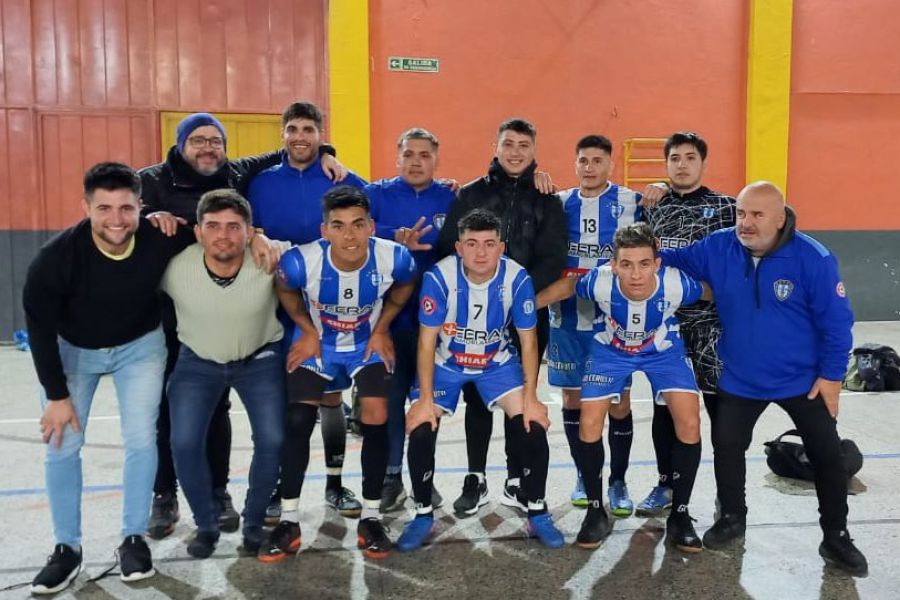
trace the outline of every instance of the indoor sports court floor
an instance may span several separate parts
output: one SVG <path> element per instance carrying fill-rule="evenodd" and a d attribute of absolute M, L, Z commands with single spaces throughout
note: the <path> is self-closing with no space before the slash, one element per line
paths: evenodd
<path fill-rule="evenodd" d="M 239 555 L 240 534 L 224 534 L 214 557 L 201 562 L 188 557 L 185 544 L 193 529 L 187 503 L 181 499 L 182 519 L 171 538 L 151 544 L 159 575 L 130 587 L 113 576 L 91 584 L 87 581 L 110 566 L 119 540 L 122 453 L 112 385 L 104 379 L 95 400 L 84 451 L 85 481 L 83 502 L 85 570 L 61 597 L 91 598 L 429 598 L 659 598 L 840 598 L 900 598 L 900 393 L 843 395 L 839 433 L 856 441 L 867 458 L 861 473 L 851 482 L 850 531 L 869 560 L 869 577 L 857 580 L 824 566 L 817 552 L 820 537 L 813 486 L 777 479 L 766 467 L 762 443 L 790 428 L 788 418 L 774 406 L 761 417 L 748 457 L 748 529 L 744 550 L 683 555 L 663 544 L 664 521 L 633 517 L 616 521 L 613 536 L 593 553 L 571 546 L 551 552 L 525 536 L 523 518 L 496 502 L 504 479 L 502 428 L 497 414 L 489 463 L 488 483 L 492 500 L 475 518 L 459 519 L 439 508 L 437 533 L 431 545 L 408 556 L 396 551 L 384 561 L 365 561 L 355 547 L 355 521 L 343 519 L 323 507 L 324 471 L 320 434 L 314 433 L 309 477 L 302 496 L 303 549 L 296 557 L 272 566 Z M 31 581 L 53 547 L 43 476 L 43 449 L 38 432 L 37 386 L 29 355 L 4 346 L 0 350 L 0 538 L 0 598 L 27 597 L 27 587 L 6 588 Z M 559 395 L 542 384 L 542 396 L 551 400 L 551 463 L 547 492 L 551 510 L 568 540 L 573 540 L 584 513 L 568 504 L 575 475 L 559 419 Z M 639 502 L 655 481 L 650 425 L 649 389 L 642 377 L 635 387 L 635 439 L 627 481 L 633 498 Z M 449 506 L 458 493 L 466 467 L 462 412 L 443 424 L 438 444 L 436 484 Z M 704 415 L 704 454 L 692 501 L 692 512 L 701 533 L 712 524 L 715 493 L 707 422 Z M 237 506 L 242 504 L 251 452 L 246 416 L 235 402 L 231 490 Z M 857 324 L 854 344 L 877 341 L 900 348 L 900 322 Z M 349 436 L 344 483 L 359 494 L 359 439 Z M 408 515 L 394 512 L 386 518 L 396 540 Z"/>

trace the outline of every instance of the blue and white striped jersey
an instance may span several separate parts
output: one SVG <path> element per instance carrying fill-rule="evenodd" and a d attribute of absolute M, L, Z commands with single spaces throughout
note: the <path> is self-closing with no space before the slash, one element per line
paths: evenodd
<path fill-rule="evenodd" d="M 675 312 L 680 306 L 692 304 L 702 296 L 702 285 L 677 269 L 664 266 L 657 271 L 657 289 L 647 300 L 633 301 L 626 298 L 620 290 L 618 278 L 613 274 L 611 266 L 605 265 L 593 269 L 578 281 L 575 292 L 578 297 L 594 301 L 601 314 L 596 326 L 594 340 L 630 354 L 648 354 L 665 351 L 674 347 L 683 347 Z"/>
<path fill-rule="evenodd" d="M 563 276 L 572 277 L 581 277 L 591 269 L 605 264 L 613 256 L 613 237 L 616 229 L 643 220 L 643 211 L 639 203 L 641 195 L 628 188 L 618 186 L 610 182 L 606 190 L 596 198 L 583 197 L 577 187 L 558 193 L 566 215 L 569 238 L 567 264 Z M 596 303 L 576 296 L 550 306 L 550 321 L 551 327 L 577 331 L 592 331 L 598 316 Z"/>
<path fill-rule="evenodd" d="M 416 275 L 415 263 L 407 248 L 394 242 L 371 237 L 368 242 L 368 257 L 366 263 L 357 271 L 347 272 L 337 270 L 330 258 L 330 243 L 324 239 L 291 248 L 283 255 L 279 263 L 278 274 L 281 280 L 288 288 L 302 290 L 313 323 L 319 332 L 323 349 L 338 352 L 350 352 L 364 349 L 382 309 L 384 296 L 395 282 L 401 284 L 411 281 Z M 299 328 L 295 328 L 294 339 L 299 338 Z"/>
<path fill-rule="evenodd" d="M 420 323 L 428 327 L 440 327 L 435 357 L 436 364 L 452 370 L 468 373 L 477 373 L 505 363 L 517 354 L 515 348 L 510 346 L 509 325 L 522 330 L 533 329 L 537 325 L 535 295 L 532 281 L 524 268 L 510 258 L 501 257 L 495 276 L 483 284 L 473 284 L 465 277 L 461 259 L 455 254 L 438 262 L 423 278 L 419 310 Z"/>

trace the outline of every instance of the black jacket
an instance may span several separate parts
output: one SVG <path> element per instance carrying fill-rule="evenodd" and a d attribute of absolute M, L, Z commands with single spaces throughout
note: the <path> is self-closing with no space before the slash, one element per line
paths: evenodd
<path fill-rule="evenodd" d="M 143 213 L 147 214 L 157 211 L 166 211 L 178 217 L 184 218 L 191 224 L 196 223 L 196 209 L 200 196 L 207 191 L 223 188 L 234 188 L 245 197 L 250 179 L 260 172 L 281 162 L 281 151 L 275 151 L 263 154 L 227 161 L 220 170 L 211 175 L 203 175 L 197 172 L 185 161 L 176 147 L 172 145 L 164 162 L 143 168 L 139 172 L 142 182 Z"/>
<path fill-rule="evenodd" d="M 560 200 L 554 195 L 540 193 L 534 186 L 534 174 L 537 163 L 532 163 L 521 176 L 514 178 L 507 175 L 495 158 L 491 164 L 488 175 L 468 183 L 459 190 L 458 197 L 451 206 L 438 240 L 438 257 L 444 257 L 454 252 L 454 244 L 458 238 L 458 220 L 474 208 L 485 208 L 501 218 L 501 237 L 506 245 L 506 254 L 525 268 L 533 280 L 535 291 L 540 291 L 559 278 L 566 264 L 568 237 L 566 219 Z"/>

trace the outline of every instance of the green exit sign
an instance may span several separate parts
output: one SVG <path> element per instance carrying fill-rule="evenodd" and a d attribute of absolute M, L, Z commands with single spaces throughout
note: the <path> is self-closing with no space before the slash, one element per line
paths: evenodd
<path fill-rule="evenodd" d="M 393 71 L 414 72 L 426 72 L 435 73 L 439 71 L 439 60 L 436 58 L 423 58 L 401 57 L 389 57 L 388 62 L 389 70 Z"/>

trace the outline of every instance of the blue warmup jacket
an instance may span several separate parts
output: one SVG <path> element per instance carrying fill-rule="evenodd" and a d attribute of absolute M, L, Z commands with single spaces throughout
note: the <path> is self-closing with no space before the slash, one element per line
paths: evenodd
<path fill-rule="evenodd" d="M 411 227 L 422 217 L 426 217 L 423 227 L 431 225 L 433 229 L 421 238 L 419 242 L 432 245 L 432 250 L 412 252 L 419 273 L 424 274 L 437 262 L 437 246 L 438 234 L 443 225 L 447 212 L 456 195 L 446 186 L 435 182 L 419 193 L 399 177 L 389 179 L 383 179 L 365 186 L 365 190 L 371 202 L 371 210 L 376 226 L 376 236 L 393 241 L 397 230 L 402 227 Z M 394 330 L 418 329 L 418 296 L 421 284 L 419 283 L 413 296 L 391 325 Z"/>
<path fill-rule="evenodd" d="M 254 226 L 263 228 L 267 238 L 286 241 L 299 245 L 317 240 L 321 237 L 320 227 L 323 221 L 322 196 L 335 185 L 324 172 L 318 158 L 303 171 L 289 165 L 286 153 L 282 152 L 282 162 L 260 173 L 251 180 L 247 196 L 253 211 Z M 351 171 L 344 181 L 336 185 L 348 185 L 361 188 L 367 185 L 365 181 Z"/>
<path fill-rule="evenodd" d="M 818 377 L 836 381 L 843 379 L 852 345 L 853 315 L 839 275 L 837 260 L 828 249 L 811 237 L 794 230 L 793 214 L 788 208 L 788 220 L 778 245 L 755 265 L 751 256 L 741 244 L 733 227 L 720 230 L 689 247 L 661 251 L 663 263 L 681 269 L 693 277 L 708 282 L 712 289 L 723 330 L 719 343 L 719 354 L 725 366 L 718 387 L 731 394 L 749 399 L 778 400 L 807 394 Z"/>

